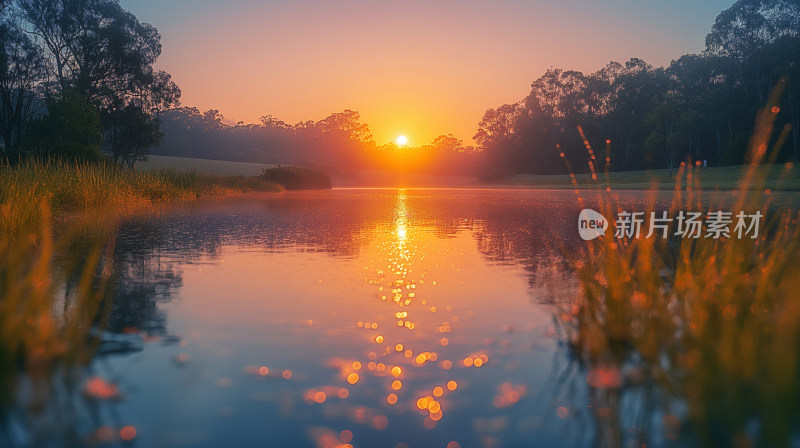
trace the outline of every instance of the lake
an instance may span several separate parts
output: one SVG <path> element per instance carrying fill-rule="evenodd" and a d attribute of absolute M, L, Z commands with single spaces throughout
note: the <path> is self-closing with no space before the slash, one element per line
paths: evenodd
<path fill-rule="evenodd" d="M 33 401 L 37 390 L 23 379 L 19 394 L 3 412 L 6 439 L 11 446 L 112 445 L 150 446 L 441 447 L 593 446 L 608 443 L 593 389 L 621 389 L 633 372 L 582 365 L 564 336 L 562 315 L 581 295 L 581 285 L 568 260 L 584 246 L 575 226 L 580 209 L 572 191 L 423 189 L 340 189 L 205 200 L 126 220 L 115 230 L 113 296 L 92 356 L 71 380 L 54 383 L 35 420 L 22 403 Z M 687 442 L 674 433 L 685 417 L 674 410 L 656 409 L 649 413 L 625 409 L 642 401 L 635 397 L 622 399 L 617 424 L 624 434 L 617 440 L 661 446 Z M 643 209 L 651 202 L 634 193 L 626 203 Z"/>

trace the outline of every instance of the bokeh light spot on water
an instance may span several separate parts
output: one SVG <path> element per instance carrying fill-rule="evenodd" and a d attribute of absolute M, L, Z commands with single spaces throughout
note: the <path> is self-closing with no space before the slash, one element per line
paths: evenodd
<path fill-rule="evenodd" d="M 120 430 L 120 438 L 124 441 L 131 441 L 136 437 L 137 433 L 135 427 L 130 425 L 125 425 Z"/>
<path fill-rule="evenodd" d="M 112 428 L 108 426 L 101 426 L 94 432 L 94 440 L 100 443 L 108 442 L 112 440 L 114 436 L 114 432 Z"/>
<path fill-rule="evenodd" d="M 347 376 L 347 382 L 350 384 L 356 384 L 359 380 L 359 375 L 356 373 L 352 373 Z"/>
<path fill-rule="evenodd" d="M 96 399 L 103 400 L 119 398 L 120 394 L 118 388 L 115 384 L 108 382 L 102 378 L 98 377 L 91 377 L 84 386 L 84 393 L 89 397 Z"/>
<path fill-rule="evenodd" d="M 527 394 L 527 388 L 524 384 L 514 385 L 508 382 L 505 382 L 500 385 L 498 395 L 493 400 L 494 406 L 498 408 L 504 408 L 512 406 L 519 402 L 520 399 Z"/>
<path fill-rule="evenodd" d="M 437 397 L 441 397 L 443 394 L 443 388 L 439 386 L 435 386 L 432 391 L 434 396 Z"/>
<path fill-rule="evenodd" d="M 340 433 L 339 437 L 340 441 L 344 443 L 348 443 L 352 441 L 353 439 L 353 435 L 352 431 L 348 430 L 344 430 Z"/>
<path fill-rule="evenodd" d="M 591 386 L 597 388 L 618 388 L 622 383 L 622 375 L 619 369 L 606 367 L 598 367 L 590 370 L 590 371 L 587 375 L 587 383 Z"/>
<path fill-rule="evenodd" d="M 562 419 L 566 418 L 569 414 L 569 412 L 567 408 L 563 406 L 561 406 L 557 408 L 556 413 L 557 416 Z"/>
<path fill-rule="evenodd" d="M 457 389 L 458 385 L 456 381 L 452 380 L 450 380 L 449 382 L 448 380 L 447 386 L 448 390 L 453 391 L 454 391 Z"/>
<path fill-rule="evenodd" d="M 386 401 L 391 405 L 392 405 L 396 404 L 398 400 L 398 396 L 396 394 L 392 393 L 388 395 Z"/>
<path fill-rule="evenodd" d="M 378 430 L 385 430 L 388 425 L 388 419 L 386 416 L 382 415 L 378 415 L 373 418 L 373 427 Z"/>
<path fill-rule="evenodd" d="M 293 375 L 292 371 L 287 369 L 282 372 L 282 378 L 286 379 L 287 380 L 291 379 Z"/>
<path fill-rule="evenodd" d="M 392 382 L 391 386 L 393 390 L 400 390 L 402 387 L 402 382 L 398 380 L 396 380 Z"/>
<path fill-rule="evenodd" d="M 422 397 L 418 399 L 416 403 L 417 407 L 421 410 L 427 409 L 430 401 L 430 397 Z"/>

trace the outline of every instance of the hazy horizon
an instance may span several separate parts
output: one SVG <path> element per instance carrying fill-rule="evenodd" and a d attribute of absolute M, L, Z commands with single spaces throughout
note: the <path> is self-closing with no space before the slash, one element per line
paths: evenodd
<path fill-rule="evenodd" d="M 659 67 L 684 54 L 700 52 L 716 16 L 734 2 L 715 0 L 698 5 L 686 0 L 673 2 L 568 0 L 552 6 L 542 2 L 411 2 L 395 4 L 349 0 L 335 4 L 318 2 L 190 1 L 121 0 L 122 6 L 160 30 L 163 52 L 156 65 L 170 73 L 181 88 L 183 105 L 220 110 L 228 123 L 257 123 L 261 115 L 270 114 L 288 123 L 321 119 L 329 114 L 346 109 L 359 110 L 363 122 L 369 125 L 377 145 L 392 141 L 399 135 L 407 135 L 410 145 L 428 144 L 435 136 L 450 133 L 470 145 L 478 122 L 487 108 L 518 101 L 530 92 L 530 83 L 551 67 L 593 72 L 612 60 L 624 61 L 635 56 Z"/>

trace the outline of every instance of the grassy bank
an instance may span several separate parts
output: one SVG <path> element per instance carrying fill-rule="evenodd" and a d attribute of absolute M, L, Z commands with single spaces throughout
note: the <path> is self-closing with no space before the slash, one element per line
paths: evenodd
<path fill-rule="evenodd" d="M 78 164 L 55 161 L 35 161 L 31 160 L 15 166 L 5 165 L 0 166 L 0 203 L 2 207 L 0 231 L 8 231 L 38 215 L 38 208 L 46 201 L 54 211 L 100 209 L 127 210 L 145 207 L 173 200 L 193 200 L 203 196 L 215 196 L 248 191 L 283 191 L 281 186 L 260 177 L 224 176 L 167 170 L 144 172 L 122 169 L 112 164 Z"/>
<path fill-rule="evenodd" d="M 156 155 L 151 155 L 147 156 L 147 160 L 137 162 L 136 166 L 137 170 L 152 172 L 167 169 L 181 171 L 193 171 L 201 173 L 208 173 L 226 176 L 257 176 L 261 174 L 263 170 L 278 166 L 273 164 L 204 159 L 185 157 L 179 157 Z"/>
<path fill-rule="evenodd" d="M 672 190 L 679 184 L 685 188 L 687 180 L 678 176 L 679 170 L 662 169 L 658 170 L 623 172 L 597 173 L 597 180 L 593 180 L 591 174 L 577 174 L 575 178 L 580 188 L 593 188 L 609 186 L 613 189 L 628 189 L 647 190 L 651 189 Z M 530 187 L 546 189 L 563 189 L 574 188 L 570 175 L 543 175 L 523 174 L 505 177 L 493 175 L 481 180 L 483 184 L 504 187 Z M 703 167 L 695 169 L 694 174 L 704 190 L 731 190 L 739 188 L 743 172 L 749 166 L 729 166 L 725 167 Z M 765 179 L 765 187 L 777 191 L 800 191 L 800 172 L 790 165 L 774 164 L 758 166 L 759 173 L 758 177 Z"/>

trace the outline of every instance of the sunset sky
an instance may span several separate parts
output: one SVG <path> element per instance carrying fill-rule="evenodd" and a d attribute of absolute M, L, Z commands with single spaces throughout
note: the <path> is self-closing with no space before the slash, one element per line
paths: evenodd
<path fill-rule="evenodd" d="M 229 123 L 258 121 L 260 116 L 270 114 L 292 124 L 302 120 L 317 120 L 346 108 L 357 110 L 369 125 L 378 144 L 394 141 L 398 135 L 407 135 L 410 145 L 427 144 L 437 135 L 451 133 L 469 144 L 485 109 L 520 100 L 528 94 L 530 83 L 551 66 L 592 72 L 612 60 L 622 61 L 638 56 L 655 65 L 664 65 L 683 54 L 702 51 L 705 36 L 718 13 L 731 5 L 733 0 L 648 0 L 408 1 L 354 0 L 334 1 L 180 0 L 121 0 L 122 6 L 158 28 L 162 36 L 163 53 L 157 66 L 171 73 L 183 92 L 183 105 L 219 109 Z"/>

